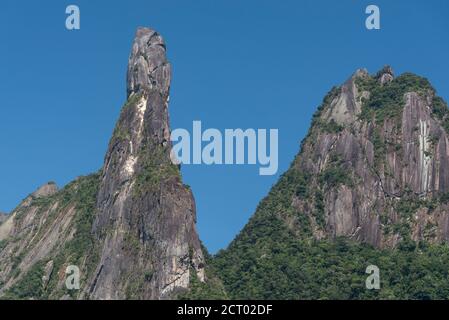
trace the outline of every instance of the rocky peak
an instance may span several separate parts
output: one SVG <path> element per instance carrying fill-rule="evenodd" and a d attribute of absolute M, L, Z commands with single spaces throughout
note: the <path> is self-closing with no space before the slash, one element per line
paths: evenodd
<path fill-rule="evenodd" d="M 394 74 L 393 70 L 390 66 L 386 65 L 377 73 L 376 77 L 380 83 L 382 85 L 383 85 L 390 82 L 394 79 Z"/>
<path fill-rule="evenodd" d="M 364 78 L 369 76 L 369 73 L 367 69 L 365 68 L 358 68 L 354 73 L 351 78 L 353 79 L 360 78 Z"/>
<path fill-rule="evenodd" d="M 359 71 L 341 86 L 333 89 L 324 100 L 298 158 L 300 171 L 311 176 L 307 186 L 316 185 L 310 189 L 308 194 L 320 194 L 319 203 L 314 199 L 293 199 L 297 212 L 310 212 L 311 225 L 319 225 L 314 232 L 317 238 L 326 234 L 332 236 L 347 236 L 371 243 L 376 246 L 395 246 L 404 239 L 440 241 L 449 239 L 447 207 L 448 203 L 444 195 L 449 192 L 449 159 L 448 144 L 449 112 L 446 103 L 438 97 L 427 79 L 407 72 L 394 79 L 392 68 L 387 65 L 374 76 Z M 317 211 L 309 204 L 314 200 L 317 206 L 324 209 L 321 216 L 314 217 Z M 399 226 L 411 232 L 392 232 L 392 225 Z M 438 209 L 428 209 L 426 200 Z M 425 228 L 434 230 L 431 235 L 425 232 Z"/>
<path fill-rule="evenodd" d="M 137 93 L 141 90 L 150 90 L 154 89 L 158 91 L 164 96 L 168 95 L 171 75 L 171 68 L 166 58 L 166 48 L 164 40 L 156 31 L 146 28 L 139 28 L 136 33 L 128 63 L 127 82 L 127 91 L 128 97 L 133 93 Z"/>
<path fill-rule="evenodd" d="M 229 292 L 237 298 L 248 299 L 248 292 L 257 292 L 258 298 L 265 298 L 266 288 L 273 283 L 273 270 L 285 269 L 284 280 L 275 283 L 276 292 L 286 292 L 285 298 L 290 299 L 303 288 L 310 299 L 310 279 L 322 278 L 316 281 L 317 292 L 327 300 L 334 290 L 352 299 L 365 288 L 365 277 L 356 284 L 354 275 L 364 272 L 367 264 L 376 259 L 384 265 L 390 264 L 398 267 L 390 280 L 383 282 L 392 284 L 398 276 L 416 280 L 403 280 L 398 285 L 406 290 L 397 295 L 401 300 L 410 292 L 419 292 L 416 297 L 429 297 L 447 284 L 445 275 L 435 275 L 439 267 L 430 267 L 428 251 L 444 269 L 449 257 L 444 256 L 449 240 L 449 112 L 447 104 L 438 96 L 427 79 L 407 72 L 394 78 L 391 68 L 387 67 L 372 76 L 363 71 L 358 71 L 340 86 L 331 89 L 314 115 L 312 125 L 301 145 L 301 150 L 292 164 L 257 207 L 255 214 L 229 247 L 218 254 L 214 263 L 222 269 L 222 280 L 238 279 L 238 286 L 232 281 L 225 282 Z M 346 281 L 333 282 L 327 287 L 329 260 L 334 265 L 330 277 L 335 277 L 335 270 L 341 268 L 348 277 Z M 296 271 L 290 272 L 284 266 L 291 266 L 290 270 L 310 269 L 310 277 L 304 273 L 297 282 Z M 445 279 L 440 283 L 434 279 L 426 290 L 421 284 L 432 277 Z M 339 264 L 334 257 L 346 257 L 348 262 Z M 267 261 L 254 263 L 254 257 Z M 410 277 L 411 265 L 416 275 Z M 387 293 L 397 292 L 390 287 Z M 448 296 L 444 293 L 439 297 L 443 299 Z M 403 260 L 405 268 L 399 266 Z"/>
<path fill-rule="evenodd" d="M 320 121 L 325 123 L 331 127 L 348 125 L 356 121 L 361 111 L 361 104 L 359 99 L 357 99 L 359 95 L 359 91 L 356 83 L 361 79 L 365 79 L 370 77 L 368 71 L 365 69 L 358 69 L 353 74 L 341 87 L 334 87 L 328 95 L 323 99 L 323 103 L 317 112 L 320 116 Z"/>
<path fill-rule="evenodd" d="M 58 188 L 56 184 L 53 182 L 49 182 L 39 187 L 33 194 L 32 192 L 32 197 L 37 198 L 43 197 L 47 197 L 52 195 L 58 192 Z"/>
<path fill-rule="evenodd" d="M 1 224 L 7 219 L 8 215 L 6 213 L 0 212 L 0 224 Z"/>
<path fill-rule="evenodd" d="M 96 273 L 91 279 L 91 285 L 85 293 L 89 297 L 106 299 L 129 298 L 159 299 L 169 297 L 175 292 L 188 288 L 193 271 L 200 281 L 204 281 L 204 260 L 195 224 L 196 220 L 195 203 L 191 191 L 182 184 L 178 167 L 172 164 L 170 157 L 170 138 L 168 107 L 168 100 L 171 76 L 171 68 L 166 56 L 166 48 L 162 38 L 156 31 L 146 28 L 139 28 L 134 39 L 128 65 L 127 84 L 128 100 L 122 110 L 106 155 L 97 200 L 97 214 L 92 231 L 103 245 Z M 129 290 L 139 284 L 139 292 L 129 293 Z"/>
<path fill-rule="evenodd" d="M 136 33 L 130 54 L 127 78 L 127 100 L 121 111 L 100 173 L 78 178 L 59 191 L 55 183 L 47 183 L 25 199 L 11 214 L 10 218 L 1 223 L 5 217 L 0 213 L 0 297 L 13 296 L 20 292 L 20 297 L 62 299 L 70 297 L 64 294 L 65 278 L 60 276 L 64 274 L 67 265 L 77 265 L 81 274 L 81 289 L 72 295 L 80 299 L 167 299 L 174 298 L 188 290 L 192 281 L 205 282 L 204 258 L 196 228 L 196 209 L 192 191 L 182 183 L 179 168 L 170 161 L 170 136 L 168 106 L 171 71 L 162 37 L 156 31 L 146 28 L 139 28 Z M 14 289 L 32 285 L 34 289 L 22 292 Z M 38 273 L 42 281 L 36 281 Z"/>

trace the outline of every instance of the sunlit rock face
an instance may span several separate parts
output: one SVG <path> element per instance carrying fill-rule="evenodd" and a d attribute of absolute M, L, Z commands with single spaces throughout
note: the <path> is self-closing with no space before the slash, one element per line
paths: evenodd
<path fill-rule="evenodd" d="M 292 206 L 309 218 L 316 238 L 346 236 L 380 247 L 394 247 L 402 240 L 409 237 L 414 240 L 442 241 L 449 239 L 448 215 L 446 195 L 449 191 L 449 159 L 448 136 L 445 126 L 447 116 L 447 106 L 438 98 L 427 80 L 411 74 L 405 74 L 395 79 L 391 68 L 386 67 L 373 77 L 364 70 L 359 70 L 345 83 L 331 92 L 318 113 L 292 169 L 308 175 L 308 193 L 292 196 Z M 317 204 L 321 214 L 317 216 Z"/>
<path fill-rule="evenodd" d="M 0 224 L 2 224 L 7 218 L 7 214 L 2 212 L 0 212 Z"/>
<path fill-rule="evenodd" d="M 204 263 L 199 241 L 195 228 L 196 216 L 194 199 L 191 191 L 182 184 L 178 169 L 170 160 L 170 152 L 171 148 L 168 113 L 168 104 L 171 70 L 170 65 L 166 58 L 164 41 L 158 33 L 150 29 L 141 28 L 137 32 L 132 48 L 128 69 L 128 102 L 122 112 L 109 146 L 102 173 L 97 201 L 97 216 L 92 230 L 102 244 L 100 262 L 94 275 L 91 279 L 91 287 L 85 292 L 88 297 L 102 299 L 115 299 L 126 298 L 129 291 L 136 298 L 153 299 L 168 298 L 175 290 L 188 288 L 191 272 L 196 272 L 199 279 L 204 280 L 203 268 Z"/>
<path fill-rule="evenodd" d="M 29 196 L 6 218 L 0 214 L 0 297 L 15 298 L 84 299 L 172 299 L 189 288 L 192 276 L 201 281 L 205 281 L 203 254 L 196 230 L 196 211 L 194 198 L 189 188 L 183 185 L 178 167 L 170 162 L 171 147 L 168 108 L 171 68 L 166 56 L 166 47 L 162 38 L 156 31 L 146 28 L 139 28 L 132 45 L 127 75 L 127 101 L 121 112 L 108 148 L 103 167 L 99 173 L 86 177 L 80 177 L 59 191 L 54 183 L 45 184 Z M 80 289 L 76 291 L 66 290 L 66 271 L 68 266 L 76 266 L 80 271 Z M 20 288 L 38 273 L 42 278 L 42 284 L 33 282 L 35 286 L 22 295 Z"/>

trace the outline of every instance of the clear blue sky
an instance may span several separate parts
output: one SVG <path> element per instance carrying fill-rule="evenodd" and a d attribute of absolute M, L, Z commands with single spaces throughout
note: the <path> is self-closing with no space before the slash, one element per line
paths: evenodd
<path fill-rule="evenodd" d="M 2 0 L 0 6 L 0 210 L 10 211 L 28 194 L 45 182 L 53 180 L 62 186 L 77 176 L 97 171 L 102 165 L 107 144 L 125 98 L 125 73 L 132 40 L 137 26 L 148 26 L 156 29 L 165 37 L 173 70 L 170 111 L 172 128 L 190 128 L 193 120 L 201 120 L 204 127 L 224 128 L 279 128 L 279 174 L 286 170 L 299 148 L 299 144 L 309 127 L 311 116 L 329 89 L 347 79 L 356 68 L 365 67 L 374 72 L 389 63 L 397 73 L 411 71 L 429 78 L 442 97 L 449 99 L 449 1 L 383 1 L 343 0 L 316 1 L 207 0 L 173 1 L 103 1 L 99 0 L 39 1 Z M 208 166 L 183 166 L 184 181 L 192 186 L 197 204 L 199 233 L 206 246 L 213 252 L 226 246 L 245 224 L 278 176 L 261 177 L 256 166 Z M 81 8 L 81 30 L 72 32 L 65 30 L 65 7 L 75 3 Z M 377 4 L 381 10 L 381 31 L 365 30 L 365 9 L 368 4 Z"/>

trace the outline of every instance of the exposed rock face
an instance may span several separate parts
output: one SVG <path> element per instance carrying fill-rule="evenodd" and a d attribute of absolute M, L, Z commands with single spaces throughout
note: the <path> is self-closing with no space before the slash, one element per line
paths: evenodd
<path fill-rule="evenodd" d="M 298 212 L 306 215 L 312 226 L 312 232 L 316 238 L 346 236 L 380 247 L 394 247 L 403 239 L 438 241 L 449 241 L 449 214 L 445 196 L 449 191 L 449 145 L 448 134 L 444 127 L 447 116 L 447 108 L 425 79 L 409 74 L 393 79 L 392 68 L 386 67 L 372 78 L 365 70 L 359 70 L 342 86 L 333 90 L 315 117 L 314 123 L 292 168 L 305 176 L 307 183 L 307 191 L 298 193 L 291 198 L 293 208 Z"/>
<path fill-rule="evenodd" d="M 170 85 L 171 73 L 171 67 L 166 58 L 166 48 L 164 40 L 156 31 L 144 28 L 142 28 L 137 31 L 128 63 L 127 82 L 127 91 L 128 97 L 132 94 L 141 91 L 148 91 L 155 90 L 163 94 L 168 95 Z"/>
<path fill-rule="evenodd" d="M 73 182 L 57 193 L 53 193 L 47 185 L 40 188 L 28 197 L 17 207 L 0 227 L 0 240 L 3 244 L 0 248 L 0 296 L 7 295 L 9 289 L 22 282 L 26 283 L 30 281 L 27 276 L 32 270 L 40 272 L 44 278 L 44 265 L 55 257 L 59 257 L 58 271 L 53 274 L 51 290 L 48 294 L 49 297 L 57 298 L 60 290 L 64 284 L 63 277 L 59 278 L 58 272 L 65 272 L 65 264 L 77 264 L 83 270 L 82 260 L 88 261 L 92 251 L 88 250 L 80 254 L 80 259 L 65 260 L 64 248 L 80 239 L 80 226 L 78 222 L 94 215 L 93 210 L 89 210 L 89 198 L 95 198 L 96 189 L 90 190 L 86 187 L 98 179 L 97 175 L 86 178 L 80 178 Z M 51 280 L 47 278 L 38 289 L 41 290 Z M 81 251 L 88 248 L 79 246 Z M 84 241 L 89 241 L 89 234 Z M 35 292 L 42 294 L 39 290 Z"/>
<path fill-rule="evenodd" d="M 230 245 L 215 256 L 210 265 L 218 270 L 230 299 L 447 299 L 447 276 L 445 270 L 449 260 L 447 253 L 449 200 L 447 171 L 449 167 L 448 154 L 449 111 L 446 103 L 437 96 L 427 80 L 412 74 L 404 74 L 394 79 L 392 69 L 387 67 L 371 77 L 366 70 L 359 70 L 341 86 L 330 91 L 313 117 L 312 125 L 292 164 L 257 207 L 256 212 Z M 366 267 L 372 264 L 382 269 L 381 290 L 366 290 Z"/>
<path fill-rule="evenodd" d="M 103 244 L 101 259 L 97 272 L 93 279 L 89 294 L 93 298 L 125 298 L 127 290 L 138 285 L 138 296 L 149 299 L 166 298 L 175 288 L 188 288 L 191 269 L 203 280 L 203 257 L 195 227 L 196 216 L 194 199 L 190 191 L 182 184 L 177 168 L 170 161 L 171 146 L 168 119 L 168 105 L 170 78 L 170 65 L 166 59 L 164 42 L 161 36 L 149 29 L 139 29 L 134 42 L 128 68 L 128 105 L 122 112 L 105 160 L 97 202 L 98 212 L 93 231 Z M 124 136 L 117 136 L 119 131 Z"/>
<path fill-rule="evenodd" d="M 128 100 L 122 111 L 109 145 L 101 173 L 78 179 L 59 191 L 54 183 L 46 184 L 24 200 L 0 226 L 0 297 L 12 298 L 89 299 L 169 299 L 188 288 L 193 272 L 200 281 L 205 281 L 203 255 L 195 226 L 196 220 L 195 203 L 191 190 L 182 184 L 178 167 L 170 162 L 171 149 L 168 110 L 171 69 L 165 54 L 165 45 L 161 36 L 153 30 L 141 28 L 137 31 L 129 61 L 127 90 Z M 81 277 L 81 290 L 71 292 L 65 288 L 66 267 L 71 265 L 78 266 Z M 33 281 L 32 291 L 29 287 L 30 279 L 37 278 L 43 281 Z M 24 285 L 29 289 L 22 293 Z"/>
<path fill-rule="evenodd" d="M 45 265 L 43 272 L 42 281 L 42 285 L 45 290 L 51 277 L 54 267 L 54 262 L 55 261 L 51 260 Z"/>
<path fill-rule="evenodd" d="M 32 194 L 32 197 L 38 198 L 39 197 L 47 197 L 57 193 L 58 189 L 55 183 L 51 182 L 48 183 L 42 186 Z"/>
<path fill-rule="evenodd" d="M 435 91 L 426 79 L 407 73 L 393 79 L 392 69 L 387 67 L 371 77 L 366 70 L 358 70 L 341 86 L 331 90 L 313 117 L 312 125 L 301 145 L 301 149 L 292 164 L 261 202 L 247 224 L 227 248 L 216 255 L 210 265 L 217 270 L 230 297 L 236 299 L 422 299 L 447 299 L 447 277 L 444 271 L 449 259 L 447 252 L 449 209 L 448 171 L 449 166 L 448 155 L 449 110 L 446 103 L 435 95 Z M 365 270 L 370 263 L 378 266 L 384 274 L 380 291 L 366 290 Z"/>
<path fill-rule="evenodd" d="M 378 76 L 380 84 L 383 85 L 390 82 L 394 79 L 394 74 L 392 69 L 390 66 L 386 66 L 379 72 Z"/>
<path fill-rule="evenodd" d="M 0 212 L 0 225 L 6 220 L 8 216 L 7 215 L 7 214 Z"/>

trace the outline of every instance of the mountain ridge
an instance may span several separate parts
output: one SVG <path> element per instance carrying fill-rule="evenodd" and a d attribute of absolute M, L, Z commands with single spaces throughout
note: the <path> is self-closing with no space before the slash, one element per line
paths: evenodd
<path fill-rule="evenodd" d="M 183 184 L 180 169 L 170 161 L 171 146 L 168 107 L 172 65 L 167 61 L 165 41 L 155 30 L 139 27 L 133 42 L 127 70 L 127 97 L 110 140 L 103 167 L 96 173 L 76 179 L 60 190 L 54 183 L 47 183 L 24 199 L 7 217 L 0 215 L 0 299 L 278 299 L 406 299 L 449 298 L 446 267 L 449 257 L 449 109 L 426 79 L 407 72 L 395 78 L 392 68 L 387 66 L 371 76 L 366 69 L 359 69 L 345 82 L 328 93 L 312 118 L 312 123 L 292 164 L 259 204 L 253 216 L 228 247 L 212 257 L 202 245 L 196 230 L 196 208 L 192 191 Z M 378 264 L 383 273 L 385 290 L 375 292 L 364 289 L 365 267 Z M 64 286 L 68 266 L 78 266 L 81 277 L 80 291 L 69 290 Z"/>
<path fill-rule="evenodd" d="M 171 66 L 166 57 L 165 43 L 160 34 L 150 28 L 138 28 L 133 43 L 128 63 L 127 82 L 127 99 L 110 140 L 103 167 L 98 173 L 78 178 L 59 191 L 54 183 L 47 183 L 25 199 L 0 227 L 0 298 L 15 299 L 43 298 L 52 299 L 172 299 L 188 288 L 191 276 L 202 283 L 206 280 L 202 249 L 196 230 L 196 210 L 192 191 L 183 185 L 178 166 L 171 163 L 170 156 L 171 147 L 168 108 L 169 93 L 171 77 Z M 66 272 L 71 265 L 80 270 L 80 290 L 71 290 L 65 286 Z"/>
<path fill-rule="evenodd" d="M 6 213 L 0 212 L 0 225 L 7 219 L 7 215 Z"/>
<path fill-rule="evenodd" d="M 359 69 L 341 86 L 335 87 L 326 95 L 312 120 L 312 124 L 292 164 L 261 202 L 247 224 L 226 249 L 220 251 L 211 262 L 232 299 L 415 299 L 448 298 L 448 285 L 442 268 L 449 261 L 447 240 L 449 211 L 447 205 L 448 105 L 437 96 L 427 79 L 408 73 L 395 78 L 391 67 L 387 66 L 372 76 L 365 69 Z M 379 266 L 383 279 L 381 292 L 371 291 L 365 289 L 365 268 L 371 264 Z M 423 284 L 426 278 L 430 283 Z M 404 279 L 398 283 L 398 277 Z"/>

